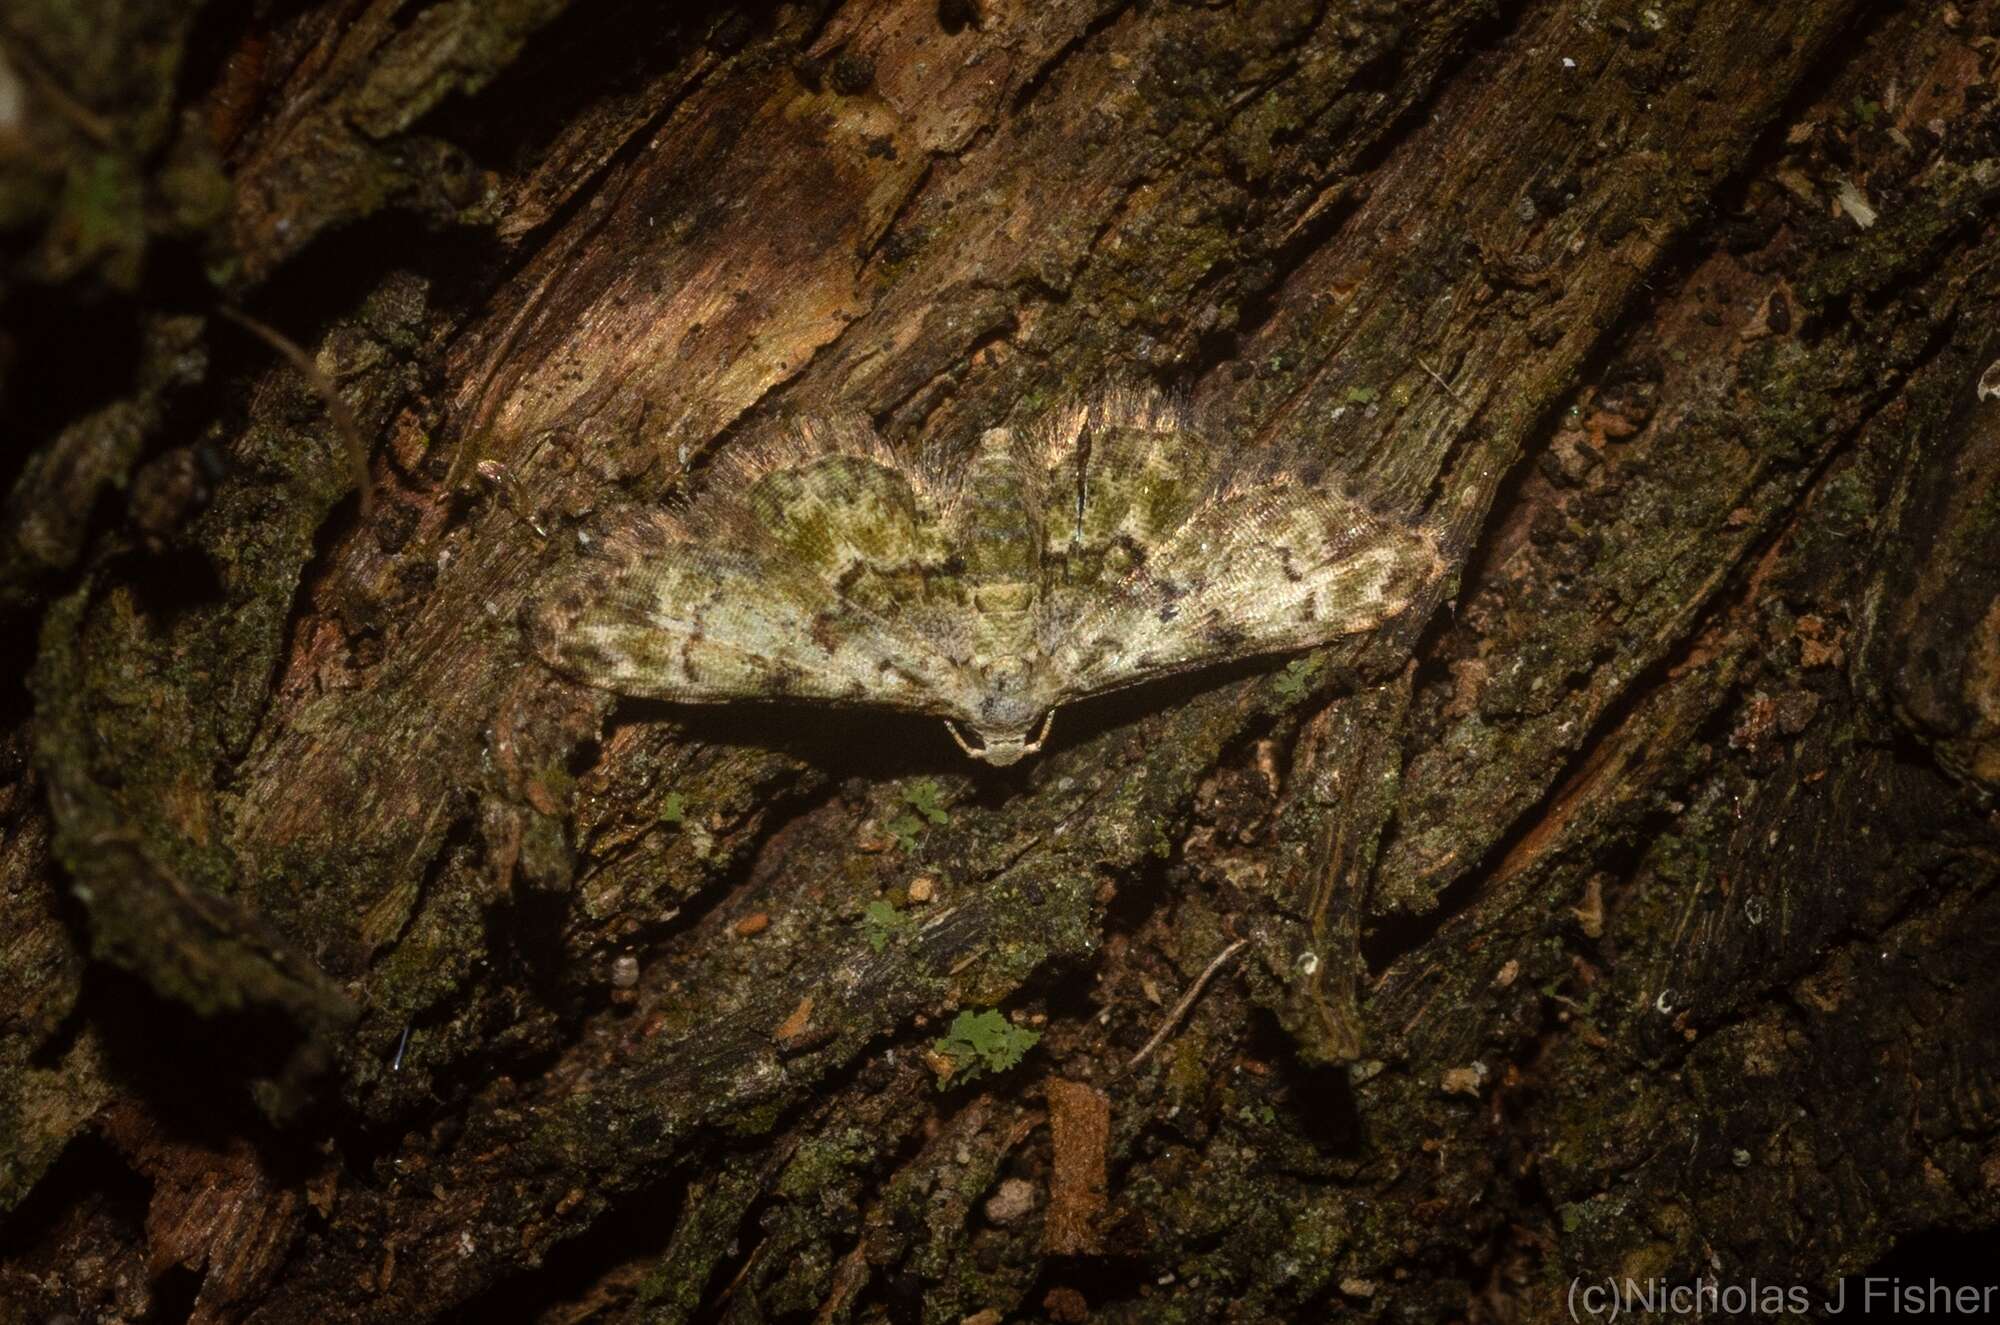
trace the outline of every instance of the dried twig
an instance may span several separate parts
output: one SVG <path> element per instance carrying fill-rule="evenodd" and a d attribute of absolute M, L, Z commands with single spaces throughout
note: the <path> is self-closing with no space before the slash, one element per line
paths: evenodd
<path fill-rule="evenodd" d="M 1221 951 L 1196 978 L 1170 1011 L 1165 1020 L 1143 1047 L 1128 1062 L 1126 1071 L 1134 1071 L 1161 1044 L 1186 1015 L 1206 985 L 1223 965 L 1247 944 L 1248 939 L 1238 939 Z"/>
<path fill-rule="evenodd" d="M 1432 377 L 1452 399 L 1462 407 L 1469 407 L 1468 403 L 1445 378 L 1421 358 L 1415 360 L 1419 367 Z"/>

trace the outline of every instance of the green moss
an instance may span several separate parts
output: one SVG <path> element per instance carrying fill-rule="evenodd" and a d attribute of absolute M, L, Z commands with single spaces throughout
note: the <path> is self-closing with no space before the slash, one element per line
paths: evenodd
<path fill-rule="evenodd" d="M 733 1135 L 746 1138 L 764 1136 L 774 1131 L 785 1116 L 786 1108 L 783 1101 L 773 1100 L 742 1108 L 726 1115 L 721 1121 L 722 1126 Z"/>
<path fill-rule="evenodd" d="M 1272 688 L 1282 701 L 1294 704 L 1308 693 L 1315 679 L 1324 666 L 1323 656 L 1315 654 L 1292 660 L 1279 675 L 1272 680 Z"/>
<path fill-rule="evenodd" d="M 907 785 L 902 792 L 904 801 L 933 825 L 944 825 L 951 821 L 942 804 L 943 791 L 935 779 L 919 778 Z"/>
<path fill-rule="evenodd" d="M 888 902 L 879 900 L 869 903 L 864 909 L 861 923 L 865 940 L 873 951 L 882 952 L 896 935 L 910 928 L 914 922 Z"/>
<path fill-rule="evenodd" d="M 936 1051 L 953 1062 L 954 1070 L 950 1078 L 939 1086 L 963 1084 L 989 1071 L 998 1072 L 1013 1068 L 1041 1038 L 1038 1032 L 1013 1025 L 1001 1012 L 989 1009 L 979 1012 L 960 1012 L 954 1019 L 946 1034 L 932 1043 Z"/>
<path fill-rule="evenodd" d="M 780 1195 L 796 1199 L 811 1197 L 821 1192 L 835 1189 L 878 1158 L 869 1137 L 858 1128 L 848 1127 L 834 1134 L 809 1137 L 801 1143 L 773 1186 Z"/>
<path fill-rule="evenodd" d="M 918 778 L 906 785 L 901 792 L 901 799 L 910 809 L 893 817 L 884 825 L 904 851 L 914 851 L 926 826 L 942 826 L 950 823 L 950 817 L 942 805 L 943 790 L 933 778 Z"/>

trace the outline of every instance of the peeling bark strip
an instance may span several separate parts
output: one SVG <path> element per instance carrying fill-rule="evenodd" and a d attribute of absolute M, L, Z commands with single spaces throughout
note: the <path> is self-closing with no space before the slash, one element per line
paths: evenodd
<path fill-rule="evenodd" d="M 1054 1161 L 1049 1186 L 1049 1204 L 1044 1227 L 1044 1246 L 1049 1255 L 1067 1256 L 1096 1254 L 1102 1246 L 1098 1223 L 1107 1201 L 1107 1148 L 1111 1107 L 1105 1095 L 1084 1083 L 1052 1078 L 1046 1085 Z"/>
<path fill-rule="evenodd" d="M 218 1150 L 157 1135 L 157 1122 L 130 1102 L 109 1109 L 100 1120 L 104 1131 L 130 1163 L 153 1183 L 145 1224 L 149 1277 L 159 1279 L 176 1265 L 199 1274 L 200 1288 L 187 1319 L 200 1325 L 232 1319 L 275 1279 L 302 1219 L 303 1193 L 276 1180 L 248 1140 L 235 1136 Z"/>
<path fill-rule="evenodd" d="M 335 0 L 273 7 L 128 2 L 83 25 L 57 0 L 25 0 L 0 29 L 0 432 L 25 439 L 0 526 L 0 639 L 32 686 L 0 713 L 0 1317 L 301 1323 L 490 1319 L 927 1321 L 1554 1317 L 1569 1278 L 1631 1272 L 1798 1283 L 1943 1257 L 1938 1231 L 1991 1229 L 2000 1122 L 2000 835 L 1990 812 L 2000 697 L 2000 403 L 1978 392 L 2000 350 L 1999 0 L 1930 5 L 1255 0 L 1147 7 L 1106 0 L 661 6 Z M 531 660 L 521 614 L 618 508 L 674 501 L 785 416 L 864 415 L 898 453 L 951 472 L 991 429 L 1032 430 L 1059 402 L 1135 378 L 1186 393 L 1222 448 L 1275 456 L 1310 489 L 1378 503 L 1440 530 L 1453 609 L 1256 674 L 1176 680 L 1071 704 L 1035 763 L 976 773 L 922 720 L 780 708 L 709 711 L 591 694 Z M 1027 1057 L 942 1090 L 926 1064 L 960 1011 L 1002 1007 Z M 211 285 L 307 355 L 309 374 L 223 325 Z M 323 391 L 370 445 L 366 511 Z"/>

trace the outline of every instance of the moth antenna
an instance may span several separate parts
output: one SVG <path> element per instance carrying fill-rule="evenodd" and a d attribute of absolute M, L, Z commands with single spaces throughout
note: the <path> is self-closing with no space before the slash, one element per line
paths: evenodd
<path fill-rule="evenodd" d="M 218 309 L 224 317 L 242 327 L 274 350 L 302 375 L 324 404 L 338 436 L 348 454 L 361 517 L 365 520 L 373 514 L 374 494 L 368 466 L 368 449 L 351 409 L 332 381 L 320 369 L 314 357 L 302 347 L 279 331 L 242 310 L 225 304 Z"/>

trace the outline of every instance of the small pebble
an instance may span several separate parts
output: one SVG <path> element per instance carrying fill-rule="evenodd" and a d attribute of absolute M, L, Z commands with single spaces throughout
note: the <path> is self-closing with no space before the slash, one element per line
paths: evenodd
<path fill-rule="evenodd" d="M 990 1222 L 1003 1226 L 1014 1222 L 1032 1210 L 1037 1199 L 1034 1184 L 1019 1178 L 1009 1178 L 1002 1182 L 993 1196 L 988 1199 L 984 1206 L 985 1215 Z"/>

